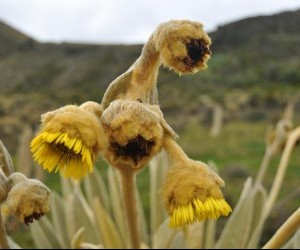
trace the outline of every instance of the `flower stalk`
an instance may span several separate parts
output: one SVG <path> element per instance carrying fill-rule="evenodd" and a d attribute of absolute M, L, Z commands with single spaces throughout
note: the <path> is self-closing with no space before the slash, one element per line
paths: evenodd
<path fill-rule="evenodd" d="M 296 144 L 300 137 L 300 127 L 298 127 L 292 131 L 289 136 L 285 147 L 278 167 L 278 170 L 274 179 L 273 184 L 270 190 L 271 190 L 267 199 L 264 211 L 264 217 L 266 218 L 269 214 L 271 210 L 273 207 L 278 195 L 280 188 L 282 184 L 288 163 L 293 150 Z"/>
<path fill-rule="evenodd" d="M 276 232 L 273 236 L 263 247 L 263 249 L 278 249 L 282 247 L 282 246 L 290 237 L 300 226 L 300 208 L 298 208 L 285 222 Z"/>
<path fill-rule="evenodd" d="M 135 179 L 136 175 L 135 174 L 136 171 L 134 169 L 122 168 L 123 169 L 119 169 L 121 174 L 121 178 L 123 198 L 126 218 L 127 222 L 128 230 L 131 246 L 131 248 L 140 249 L 141 247 L 141 243 L 139 230 L 138 225 L 138 211 L 136 194 L 135 190 L 136 186 Z"/>
<path fill-rule="evenodd" d="M 286 142 L 287 138 L 292 126 L 291 121 L 286 119 L 283 119 L 278 122 L 276 129 L 273 133 L 274 133 L 276 138 L 272 139 L 271 143 L 267 144 L 266 150 L 264 155 L 258 172 L 257 175 L 255 183 L 257 185 L 262 183 L 269 165 L 271 159 L 274 154 L 282 149 L 284 146 Z"/>

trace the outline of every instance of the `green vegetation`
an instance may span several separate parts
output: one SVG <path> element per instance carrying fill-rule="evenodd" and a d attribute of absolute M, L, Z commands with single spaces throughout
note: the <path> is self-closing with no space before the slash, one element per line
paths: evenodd
<path fill-rule="evenodd" d="M 190 157 L 210 164 L 214 163 L 217 167 L 226 184 L 224 191 L 227 200 L 234 208 L 241 193 L 244 183 L 249 175 L 255 177 L 263 157 L 266 145 L 264 140 L 267 124 L 265 123 L 231 122 L 225 125 L 219 137 L 213 139 L 209 134 L 209 127 L 194 121 L 187 126 L 185 130 L 181 132 L 178 142 Z M 298 146 L 292 155 L 279 196 L 278 202 L 276 204 L 265 227 L 262 239 L 262 244 L 269 240 L 278 228 L 299 206 L 300 191 L 298 185 L 300 177 L 299 167 L 300 163 L 300 148 Z M 148 222 L 150 216 L 149 195 L 149 168 L 147 167 L 139 173 L 137 181 L 142 197 L 142 202 L 146 217 Z M 15 228 L 8 228 L 10 235 L 23 247 L 29 247 L 33 244 L 29 236 L 29 228 L 23 226 L 15 222 Z M 274 177 L 280 158 L 280 153 L 273 158 L 264 183 L 265 187 L 269 189 Z M 54 191 L 61 193 L 59 174 L 46 174 L 45 184 Z M 100 158 L 96 166 L 104 180 L 107 182 L 106 177 L 107 165 Z M 222 227 L 217 231 L 220 233 Z"/>
<path fill-rule="evenodd" d="M 224 191 L 231 205 L 235 205 L 248 175 L 255 177 L 265 151 L 265 135 L 268 125 L 275 125 L 281 117 L 286 104 L 293 99 L 295 106 L 295 125 L 299 125 L 300 103 L 299 89 L 300 85 L 300 33 L 299 29 L 300 17 L 300 10 L 293 12 L 287 12 L 268 17 L 258 17 L 247 19 L 223 26 L 211 34 L 213 42 L 212 48 L 213 54 L 207 70 L 195 75 L 180 77 L 162 68 L 158 81 L 160 104 L 167 121 L 180 136 L 178 142 L 190 157 L 207 163 L 211 161 L 215 163 L 226 183 Z M 25 124 L 29 124 L 34 130 L 38 126 L 41 114 L 69 103 L 81 103 L 88 100 L 100 101 L 108 84 L 129 67 L 139 55 L 142 45 L 97 45 L 40 43 L 14 30 L 0 22 L 0 138 L 15 158 L 18 141 Z M 299 168 L 300 162 L 299 145 L 292 156 L 278 202 L 271 214 L 262 241 L 265 242 L 297 207 L 300 194 L 298 185 L 300 176 Z M 204 103 L 204 97 L 208 97 L 216 103 L 220 104 L 224 111 L 224 125 L 219 136 L 214 138 L 210 137 L 210 128 L 212 120 L 212 109 Z M 14 222 L 7 230 L 22 247 L 31 247 L 28 229 Z M 280 159 L 279 155 L 273 158 L 264 184 L 269 189 Z M 146 169 L 140 173 L 138 180 L 141 192 L 149 189 L 149 171 Z M 47 175 L 45 182 L 49 187 L 58 192 L 60 188 L 58 175 Z M 146 216 L 149 216 L 149 198 L 146 193 L 142 198 Z M 97 163 L 99 170 L 107 168 L 101 160 Z"/>
<path fill-rule="evenodd" d="M 221 27 L 216 31 L 210 34 L 213 41 L 212 47 L 213 55 L 208 64 L 208 69 L 198 74 L 189 76 L 179 77 L 172 72 L 162 69 L 158 79 L 159 97 L 160 103 L 165 115 L 175 129 L 179 129 L 196 115 L 203 116 L 207 109 L 200 100 L 200 95 L 208 95 L 214 100 L 226 107 L 229 101 L 234 104 L 237 96 L 243 96 L 247 99 L 242 103 L 237 103 L 237 107 L 234 111 L 230 110 L 230 118 L 245 120 L 277 121 L 274 115 L 278 115 L 278 110 L 298 91 L 300 84 L 299 62 L 300 46 L 300 34 L 298 26 L 300 16 L 299 11 L 287 12 L 271 16 L 251 18 L 235 22 Z M 69 103 L 81 103 L 88 100 L 100 101 L 109 83 L 126 70 L 136 60 L 140 53 L 142 45 L 99 45 L 39 43 L 4 24 L 0 23 L 0 131 L 0 136 L 12 153 L 23 124 L 27 123 L 34 128 L 38 125 L 40 114 Z"/>

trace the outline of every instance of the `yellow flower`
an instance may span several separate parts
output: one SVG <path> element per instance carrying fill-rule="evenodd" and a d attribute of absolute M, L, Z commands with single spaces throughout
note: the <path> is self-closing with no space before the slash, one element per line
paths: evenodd
<path fill-rule="evenodd" d="M 228 216 L 231 211 L 232 211 L 230 207 L 224 199 L 214 199 L 213 197 L 209 197 L 203 201 L 197 198 L 193 199 L 189 204 L 185 205 L 180 205 L 175 208 L 171 216 L 169 224 L 170 227 L 173 228 L 180 226 L 187 225 L 194 223 L 198 221 L 202 221 L 208 219 L 217 219 L 221 216 Z"/>
<path fill-rule="evenodd" d="M 68 134 L 59 132 L 53 133 L 48 132 L 44 131 L 34 138 L 31 144 L 31 150 L 32 150 L 34 159 L 47 170 L 50 172 L 55 169 L 56 171 L 60 170 L 62 174 L 66 177 L 73 177 L 78 180 L 88 172 L 92 172 L 93 168 L 93 161 L 95 157 L 89 149 L 82 143 L 80 139 L 75 138 L 71 138 Z"/>
<path fill-rule="evenodd" d="M 164 185 L 162 191 L 165 206 L 170 217 L 170 227 L 176 227 L 190 224 L 207 219 L 217 219 L 221 216 L 227 216 L 232 210 L 225 200 L 221 189 L 224 185 L 224 181 L 208 166 L 202 162 L 189 159 L 179 146 L 178 146 L 174 140 L 166 138 L 164 142 L 164 147 L 169 154 L 172 164 L 167 173 Z"/>
<path fill-rule="evenodd" d="M 31 141 L 31 149 L 34 160 L 44 168 L 50 172 L 54 170 L 57 171 L 59 170 L 62 175 L 66 177 L 71 177 L 78 180 L 87 174 L 92 172 L 94 163 L 95 160 L 99 151 L 105 147 L 106 138 L 98 116 L 103 112 L 95 103 L 89 102 L 79 107 L 74 105 L 69 105 L 54 111 L 42 115 L 42 124 L 40 133 Z"/>

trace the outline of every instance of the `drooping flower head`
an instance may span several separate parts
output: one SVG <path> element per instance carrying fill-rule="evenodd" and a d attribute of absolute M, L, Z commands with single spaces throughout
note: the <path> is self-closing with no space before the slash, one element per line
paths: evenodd
<path fill-rule="evenodd" d="M 8 178 L 12 183 L 12 187 L 7 196 L 7 198 L 4 204 L 4 212 L 15 216 L 22 222 L 26 224 L 32 223 L 33 221 L 38 219 L 42 216 L 49 211 L 50 197 L 50 191 L 43 183 L 38 180 L 26 178 L 23 174 L 19 173 L 14 173 Z"/>
<path fill-rule="evenodd" d="M 166 134 L 169 136 L 176 136 L 173 130 L 164 121 L 162 113 L 157 105 L 144 104 L 137 101 L 121 100 L 114 100 L 102 114 L 101 119 L 105 132 L 108 136 L 109 146 L 103 153 L 104 158 L 113 166 L 120 168 L 128 167 L 136 169 L 139 169 L 149 162 L 149 161 L 162 147 L 163 138 Z"/>
<path fill-rule="evenodd" d="M 190 224 L 207 219 L 217 219 L 221 216 L 227 216 L 232 210 L 225 200 L 221 189 L 224 185 L 223 180 L 212 170 L 207 165 L 202 162 L 192 160 L 185 156 L 180 158 L 182 152 L 180 149 L 178 153 L 173 160 L 173 164 L 168 170 L 162 192 L 164 204 L 170 217 L 170 227 L 176 227 Z M 176 152 L 173 147 L 171 154 Z M 179 150 L 179 146 L 174 147 Z"/>
<path fill-rule="evenodd" d="M 157 51 L 160 51 L 160 57 L 164 65 L 169 68 L 180 74 L 194 73 L 207 68 L 206 62 L 210 58 L 211 52 L 210 48 L 211 40 L 208 35 L 203 29 L 203 25 L 198 22 L 194 22 L 187 20 L 170 20 L 172 21 L 160 24 L 153 35 L 153 39 Z"/>
<path fill-rule="evenodd" d="M 192 74 L 207 68 L 207 62 L 210 57 L 211 53 L 210 47 L 211 41 L 207 33 L 205 32 L 201 23 L 187 20 L 170 20 L 159 25 L 151 35 L 148 40 L 144 45 L 141 54 L 128 70 L 119 76 L 112 82 L 109 85 L 102 99 L 102 105 L 103 109 L 107 108 L 111 102 L 117 99 L 140 100 L 144 103 L 158 104 L 158 98 L 156 85 L 160 67 L 162 64 L 166 67 L 173 70 L 180 75 L 183 74 Z"/>
<path fill-rule="evenodd" d="M 72 105 L 68 105 L 57 110 L 42 115 L 42 122 L 40 130 L 37 136 L 31 141 L 31 149 L 34 159 L 47 170 L 50 172 L 54 170 L 58 171 L 66 177 L 71 177 L 75 179 L 79 179 L 93 171 L 93 165 L 99 151 L 105 147 L 106 139 L 99 118 L 102 112 L 101 106 L 98 104 L 91 101 L 80 106 Z"/>

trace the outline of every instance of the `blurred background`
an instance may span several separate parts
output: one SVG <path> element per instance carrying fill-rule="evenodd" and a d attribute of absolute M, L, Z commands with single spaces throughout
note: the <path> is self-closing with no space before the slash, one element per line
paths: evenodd
<path fill-rule="evenodd" d="M 39 125 L 41 114 L 68 104 L 80 104 L 89 100 L 100 102 L 104 93 L 110 82 L 127 70 L 140 54 L 143 45 L 159 23 L 173 19 L 187 19 L 201 22 L 212 39 L 212 56 L 208 63 L 208 69 L 197 74 L 181 77 L 161 67 L 158 83 L 159 102 L 167 121 L 180 136 L 178 142 L 191 158 L 215 164 L 226 183 L 224 191 L 232 207 L 236 203 L 245 180 L 249 176 L 255 176 L 263 158 L 267 141 L 272 139 L 272 134 L 278 121 L 288 115 L 293 122 L 293 126 L 298 127 L 300 119 L 300 2 L 275 0 L 261 1 L 240 1 L 236 0 L 216 1 L 126 1 L 66 0 L 62 1 L 12 0 L 0 0 L 0 138 L 11 154 L 17 170 L 44 180 L 49 187 L 60 192 L 58 176 L 53 174 L 35 173 L 29 166 L 33 166 L 28 144 Z M 265 229 L 265 241 L 299 205 L 300 152 L 298 147 L 292 156 L 277 206 L 272 212 L 268 225 Z M 12 222 L 7 230 L 23 248 L 32 244 L 30 237 L 23 233 L 27 228 Z M 280 153 L 270 161 L 270 168 L 264 183 L 266 187 L 270 187 L 280 158 Z M 137 180 L 141 190 L 148 190 L 148 173 L 146 168 Z M 99 168 L 105 168 L 105 163 L 99 160 Z M 144 205 L 147 213 L 147 198 L 145 194 Z"/>

